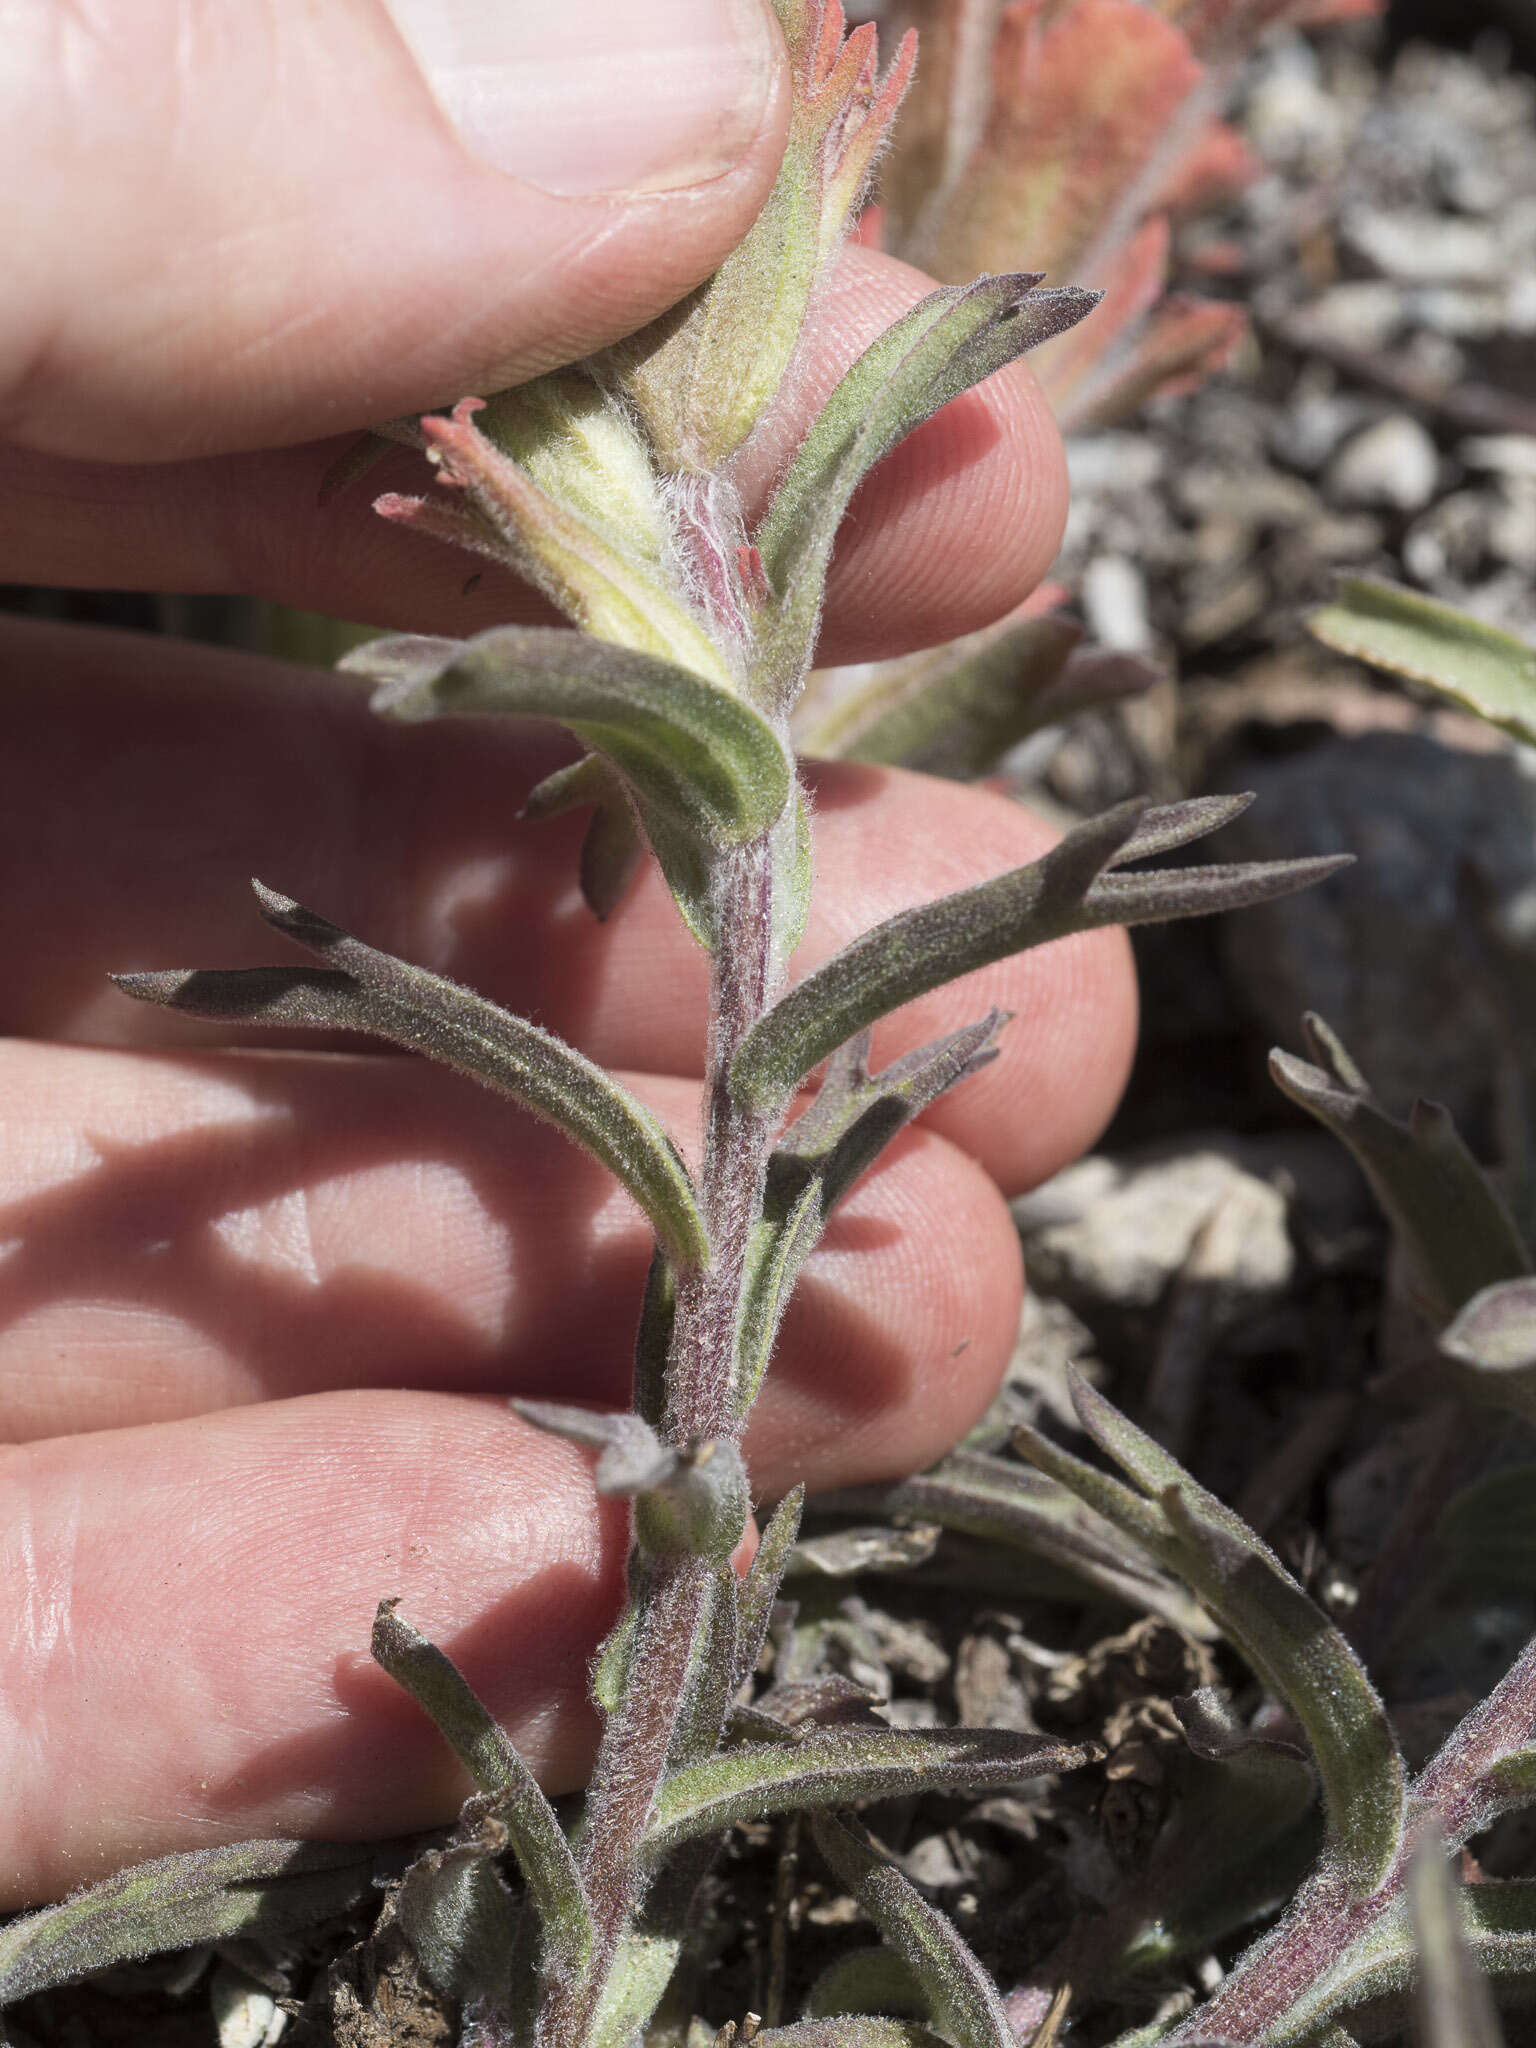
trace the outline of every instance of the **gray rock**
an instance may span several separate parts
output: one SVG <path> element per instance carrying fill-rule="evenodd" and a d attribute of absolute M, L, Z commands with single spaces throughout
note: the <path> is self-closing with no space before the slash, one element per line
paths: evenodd
<path fill-rule="evenodd" d="M 1356 348 L 1377 350 L 1394 340 L 1405 322 L 1407 311 L 1401 289 L 1388 279 L 1353 280 L 1329 287 L 1305 308 L 1304 318 L 1307 330 Z"/>
<path fill-rule="evenodd" d="M 1476 573 L 1488 549 L 1492 508 L 1489 496 L 1483 492 L 1457 491 L 1444 498 L 1415 521 L 1401 543 L 1404 565 L 1419 582 L 1434 589 L 1449 579 L 1464 580 Z"/>
<path fill-rule="evenodd" d="M 1465 438 L 1457 446 L 1457 457 L 1470 468 L 1490 471 L 1499 476 L 1536 483 L 1536 435 L 1510 433 Z"/>
<path fill-rule="evenodd" d="M 1082 599 L 1090 628 L 1097 642 L 1116 651 L 1144 654 L 1152 651 L 1154 645 L 1145 577 L 1136 563 L 1121 555 L 1103 554 L 1091 560 L 1083 576 Z"/>
<path fill-rule="evenodd" d="M 1389 279 L 1411 284 L 1495 287 L 1501 283 L 1506 263 L 1500 237 L 1492 224 L 1431 211 L 1360 206 L 1348 210 L 1341 225 L 1348 244 Z"/>
<path fill-rule="evenodd" d="M 1445 1102 L 1462 1122 L 1477 1122 L 1486 1111 L 1500 1043 L 1496 1018 L 1479 991 L 1458 900 L 1459 878 L 1472 862 L 1501 904 L 1510 902 L 1536 880 L 1536 791 L 1510 747 L 1479 753 L 1407 733 L 1377 732 L 1323 743 L 1279 758 L 1250 757 L 1228 765 L 1227 786 L 1256 790 L 1257 802 L 1221 836 L 1220 857 L 1247 860 L 1351 851 L 1357 864 L 1315 888 L 1225 920 L 1222 942 L 1234 987 L 1274 1042 L 1296 1049 L 1302 1012 L 1316 1009 L 1337 1030 L 1388 1106 L 1405 1108 L 1420 1094 Z"/>
<path fill-rule="evenodd" d="M 1504 482 L 1489 522 L 1488 536 L 1490 551 L 1504 564 L 1527 575 L 1536 574 L 1536 477 L 1510 477 Z"/>
<path fill-rule="evenodd" d="M 1396 413 L 1383 418 L 1344 445 L 1329 467 L 1324 486 L 1335 501 L 1351 507 L 1387 507 L 1404 512 L 1416 512 L 1428 504 L 1434 493 L 1439 470 L 1439 459 L 1435 444 L 1423 426 L 1408 414 Z"/>
<path fill-rule="evenodd" d="M 1282 1194 L 1218 1150 L 1204 1148 L 1122 1164 L 1090 1157 L 1014 1205 L 1032 1286 L 1075 1305 L 1151 1308 L 1197 1255 L 1202 1260 L 1201 1281 L 1224 1303 L 1229 1316 L 1277 1296 L 1288 1283 L 1295 1265 Z"/>

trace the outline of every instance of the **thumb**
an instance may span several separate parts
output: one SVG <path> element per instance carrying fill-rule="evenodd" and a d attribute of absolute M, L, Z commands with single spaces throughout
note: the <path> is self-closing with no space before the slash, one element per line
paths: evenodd
<path fill-rule="evenodd" d="M 788 108 L 788 65 L 766 0 L 331 0 L 109 1 L 88 8 L 22 0 L 7 12 L 8 55 L 0 81 L 0 177 L 9 196 L 0 242 L 0 436 L 58 455 L 146 461 L 304 440 L 513 383 L 635 330 L 706 277 L 751 224 L 776 172 Z"/>

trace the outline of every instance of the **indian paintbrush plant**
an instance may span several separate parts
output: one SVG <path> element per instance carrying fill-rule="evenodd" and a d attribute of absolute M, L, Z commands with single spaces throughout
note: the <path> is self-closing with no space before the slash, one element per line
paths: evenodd
<path fill-rule="evenodd" d="M 753 1494 L 740 1443 L 787 1300 L 833 1206 L 899 1131 L 993 1056 L 1007 1020 L 996 1013 L 874 1071 L 870 1028 L 902 1004 L 973 969 L 1075 932 L 1233 908 L 1324 879 L 1338 863 L 1148 867 L 1222 825 L 1243 799 L 1126 805 L 1076 828 L 1039 861 L 876 926 L 798 983 L 788 975 L 812 880 L 812 828 L 788 724 L 812 658 L 832 542 L 854 492 L 882 456 L 949 399 L 1082 319 L 1095 296 L 1032 274 L 988 276 L 931 293 L 852 364 L 749 523 L 736 486 L 743 453 L 779 406 L 819 280 L 853 219 L 914 59 L 909 37 L 879 73 L 872 28 L 845 35 L 837 0 L 776 0 L 798 83 L 789 148 L 768 208 L 718 274 L 657 325 L 595 361 L 388 431 L 421 447 L 437 478 L 421 496 L 382 498 L 381 514 L 512 568 L 560 607 L 571 628 L 498 628 L 468 640 L 386 637 L 347 658 L 388 720 L 513 716 L 558 720 L 586 750 L 533 793 L 530 815 L 589 809 L 580 885 L 595 915 L 614 912 L 640 857 L 653 856 L 713 970 L 702 1153 L 692 1171 L 655 1120 L 612 1076 L 539 1027 L 345 932 L 261 883 L 259 912 L 315 964 L 125 975 L 125 993 L 203 1018 L 367 1032 L 441 1062 L 556 1124 L 606 1165 L 651 1221 L 656 1249 L 639 1315 L 631 1413 L 521 1402 L 525 1419 L 595 1451 L 597 1487 L 632 1504 L 627 1606 L 591 1670 L 604 1732 L 587 1796 L 563 1819 L 449 1658 L 386 1596 L 373 1626 L 373 1654 L 433 1720 L 476 1788 L 451 1835 L 408 1862 L 387 1905 L 429 1981 L 463 2008 L 463 2040 L 489 2048 L 634 2048 L 654 2022 L 683 1949 L 692 1901 L 731 1825 L 774 1814 L 808 1814 L 819 1850 L 892 1950 L 892 1970 L 755 2037 L 760 2048 L 1010 2048 L 1097 1991 L 1130 1992 L 1160 1967 L 1280 1902 L 1321 1850 L 1291 1913 L 1173 2038 L 1298 2043 L 1409 1981 L 1417 1924 L 1444 1998 L 1458 2012 L 1458 1917 L 1485 1968 L 1528 1967 L 1536 1921 L 1522 1885 L 1447 1895 L 1439 1851 L 1535 1791 L 1536 1662 L 1530 1654 L 1412 1787 L 1365 1669 L 1337 1630 L 1250 1531 L 1098 1395 L 1078 1387 L 1082 1426 L 1122 1478 L 1027 1433 L 989 1481 L 1048 1553 L 1226 1637 L 1292 1718 L 1284 1739 L 1253 1733 L 1211 1689 L 1182 1704 L 1193 1796 L 1128 1900 L 1006 1999 L 953 1927 L 886 1858 L 848 1810 L 889 1795 L 1003 1786 L 1080 1766 L 1087 1748 L 1000 1729 L 891 1727 L 839 1685 L 751 1693 L 798 1527 L 799 1495 L 778 1503 L 742 1572 Z M 304 1927 L 368 1891 L 368 1850 L 255 1842 L 150 1863 L 0 1931 L 0 2002 L 151 1950 Z"/>

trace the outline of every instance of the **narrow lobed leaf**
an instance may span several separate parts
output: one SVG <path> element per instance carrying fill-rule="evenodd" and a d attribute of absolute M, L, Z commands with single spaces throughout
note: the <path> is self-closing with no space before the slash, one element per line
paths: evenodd
<path fill-rule="evenodd" d="M 953 397 L 1082 318 L 1097 302 L 1097 295 L 1071 287 L 1038 291 L 1041 273 L 980 278 L 973 284 L 937 290 L 872 343 L 845 374 L 804 437 L 754 536 L 774 600 L 759 634 L 759 658 L 782 704 L 794 693 L 811 658 L 826 572 L 838 526 L 860 482 L 885 454 Z"/>
<path fill-rule="evenodd" d="M 971 635 L 971 642 L 876 667 L 871 685 L 838 706 L 805 737 L 805 752 L 913 769 L 967 782 L 989 772 L 1009 749 L 1041 725 L 1063 715 L 1059 685 L 1083 629 L 1062 617 L 1023 620 L 1005 631 Z M 1104 678 L 1108 696 L 1131 693 L 1135 671 L 1122 669 L 1117 690 Z"/>
<path fill-rule="evenodd" d="M 0 2008 L 85 1975 L 148 1955 L 172 1952 L 206 1942 L 269 1938 L 303 1931 L 365 1897 L 372 1885 L 373 1853 L 367 1846 L 280 1841 L 249 1842 L 175 1855 L 135 1866 L 56 1904 L 0 1927 Z"/>
<path fill-rule="evenodd" d="M 1154 857 L 1182 848 L 1221 829 L 1248 810 L 1255 799 L 1253 791 L 1232 794 L 1204 796 L 1164 805 L 1151 805 L 1143 811 L 1132 833 L 1106 865 L 1106 870 L 1117 869 L 1133 861 Z"/>
<path fill-rule="evenodd" d="M 328 971 L 277 968 L 141 973 L 112 977 L 124 994 L 217 1021 L 370 1033 L 433 1058 L 509 1097 L 554 1124 L 601 1161 L 639 1202 L 669 1253 L 684 1266 L 704 1263 L 708 1241 L 695 1190 L 675 1147 L 652 1114 L 594 1063 L 551 1034 L 439 976 L 372 949 L 286 897 L 254 883 L 264 916 L 278 929 L 335 965 Z"/>
<path fill-rule="evenodd" d="M 1427 686 L 1528 743 L 1536 742 L 1536 648 L 1471 616 L 1414 591 L 1367 578 L 1341 576 L 1334 602 L 1313 612 L 1306 622 L 1309 631 L 1327 646 L 1376 667 Z"/>
<path fill-rule="evenodd" d="M 509 626 L 489 630 L 466 642 L 396 635 L 364 644 L 343 660 L 343 669 L 378 679 L 374 708 L 391 719 L 412 723 L 444 716 L 506 715 L 556 720 L 613 763 L 644 804 L 659 804 L 678 816 L 692 818 L 711 841 L 736 844 L 758 836 L 780 815 L 790 792 L 789 765 L 783 744 L 763 717 L 722 685 L 675 664 L 563 629 Z"/>
<path fill-rule="evenodd" d="M 1322 1779 L 1330 1842 L 1352 1895 L 1367 1898 L 1385 1881 L 1401 1845 L 1405 1811 L 1404 1768 L 1382 1706 L 1360 1662 L 1337 1629 L 1238 1516 L 1199 1486 L 1183 1467 L 1074 1372 L 1071 1377 L 1074 1405 L 1089 1437 L 1133 1480 L 1135 1491 L 1063 1454 L 1032 1430 L 1017 1433 L 1016 1447 L 1139 1540 L 1166 1566 L 1183 1576 L 1273 1692 L 1289 1706 L 1306 1733 Z"/>
<path fill-rule="evenodd" d="M 1150 807 L 1135 799 L 1075 828 L 1041 859 L 987 882 L 896 916 L 867 932 L 785 995 L 751 1030 L 732 1064 L 731 1085 L 743 1104 L 766 1114 L 780 1108 L 798 1082 L 842 1043 L 901 1005 L 973 970 L 1076 932 L 1111 924 L 1136 924 L 1239 908 L 1312 885 L 1347 865 L 1350 857 L 1120 874 L 1108 872 L 1128 855 Z M 1231 811 L 1201 800 L 1193 817 L 1181 817 L 1184 806 L 1160 806 L 1141 851 L 1182 843 L 1220 824 Z"/>
<path fill-rule="evenodd" d="M 368 643 L 348 657 L 343 667 L 380 680 L 373 707 L 389 718 L 412 721 L 447 715 L 508 714 L 557 720 L 606 760 L 619 776 L 686 919 L 703 941 L 712 940 L 711 869 L 714 850 L 756 839 L 784 817 L 793 787 L 786 747 L 766 719 L 720 682 L 665 660 L 559 629 L 503 626 L 461 643 L 403 635 Z M 593 846 L 589 882 L 598 902 L 611 907 L 625 878 L 622 811 L 610 802 L 604 810 L 612 846 Z M 568 780 L 538 798 L 541 808 L 571 799 Z"/>
<path fill-rule="evenodd" d="M 397 1600 L 387 1599 L 380 1604 L 373 1628 L 372 1653 L 378 1663 L 421 1705 L 481 1790 L 493 1797 L 489 1811 L 501 1828 L 522 1872 L 539 1926 L 546 1956 L 573 1964 L 588 1952 L 592 1937 L 590 1909 L 575 1859 L 554 1810 L 515 1747 L 447 1656 L 397 1613 Z"/>
<path fill-rule="evenodd" d="M 867 1041 L 857 1037 L 832 1061 L 817 1099 L 781 1136 L 769 1162 L 762 1212 L 750 1238 L 737 1332 L 735 1401 L 737 1416 L 744 1416 L 757 1395 L 780 1323 L 805 1260 L 813 1250 L 835 1205 L 859 1176 L 916 1116 L 995 1057 L 995 1040 L 1007 1018 L 995 1009 L 984 1019 L 906 1056 L 872 1078 L 867 1069 Z"/>
<path fill-rule="evenodd" d="M 971 1790 L 1011 1783 L 1078 1766 L 1088 1760 L 1089 1750 L 999 1730 L 855 1728 L 814 1733 L 795 1746 L 746 1747 L 727 1752 L 680 1772 L 662 1785 L 643 1847 L 652 1861 L 689 1839 L 719 1831 L 737 1822 L 788 1810 L 821 1808 L 924 1791 Z"/>
<path fill-rule="evenodd" d="M 1043 858 L 986 883 L 888 919 L 860 937 L 780 999 L 747 1036 L 732 1067 L 731 1084 L 740 1101 L 765 1114 L 779 1109 L 801 1079 L 845 1042 L 900 1005 L 977 968 L 1074 930 L 1090 885 L 1133 832 L 1146 806 L 1137 800 L 1073 830 Z"/>
<path fill-rule="evenodd" d="M 841 1513 L 876 1513 L 927 1522 L 1040 1559 L 1049 1575 L 1039 1591 L 1061 1593 L 1087 1586 L 1114 1601 L 1158 1615 L 1199 1639 L 1217 1633 L 1205 1612 L 1135 1541 L 1129 1540 L 1116 1523 L 1099 1514 L 1071 1487 L 1007 1459 L 962 1447 L 929 1471 L 891 1486 L 848 1489 L 820 1498 L 820 1507 Z"/>
<path fill-rule="evenodd" d="M 829 1815 L 816 1815 L 811 1822 L 818 1848 L 922 1986 L 933 2020 L 957 2048 L 1017 2048 L 998 1990 L 986 1971 L 948 1919 L 924 1901 L 913 1885 L 878 1853 L 866 1831 L 855 1831 Z"/>
<path fill-rule="evenodd" d="M 1303 1021 L 1315 1065 L 1279 1051 L 1272 1053 L 1269 1067 L 1278 1087 L 1338 1137 L 1354 1155 L 1404 1245 L 1424 1311 L 1437 1324 L 1444 1323 L 1485 1288 L 1529 1273 L 1530 1258 L 1505 1204 L 1463 1143 L 1449 1114 L 1438 1105 L 1420 1102 L 1406 1123 L 1386 1113 L 1342 1045 L 1323 1020 L 1311 1014 Z M 1495 1399 L 1501 1389 L 1518 1395 L 1520 1382 L 1493 1375 L 1479 1388 Z"/>
<path fill-rule="evenodd" d="M 1105 874 L 1088 893 L 1086 908 L 1090 914 L 1078 928 L 1109 924 L 1134 925 L 1215 914 L 1252 907 L 1321 884 L 1353 864 L 1353 854 L 1293 860 L 1229 864 L 1131 874 Z"/>

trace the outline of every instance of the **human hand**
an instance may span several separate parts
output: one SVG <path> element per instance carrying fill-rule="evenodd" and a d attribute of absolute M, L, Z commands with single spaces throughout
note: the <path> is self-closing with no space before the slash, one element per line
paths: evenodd
<path fill-rule="evenodd" d="M 7 976 L 0 1074 L 0 1641 L 0 1906 L 41 1898 L 148 1854 L 249 1835 L 381 1836 L 447 1818 L 464 1789 L 434 1730 L 366 1656 L 373 1607 L 389 1593 L 453 1655 L 553 1790 L 581 1782 L 594 1738 L 585 1663 L 619 1600 L 625 1517 L 594 1495 L 585 1458 L 510 1413 L 509 1392 L 624 1405 L 648 1232 L 629 1202 L 557 1135 L 437 1069 L 388 1055 L 247 1047 L 116 995 L 108 970 L 264 960 L 272 947 L 245 894 L 253 872 L 379 945 L 468 983 L 572 1038 L 692 1140 L 705 1010 L 704 964 L 653 875 L 600 927 L 571 889 L 580 820 L 515 827 L 520 797 L 559 755 L 541 732 L 376 724 L 354 684 L 226 653 L 14 621 L 4 631 L 12 734 L 0 768 Z M 460 69 L 448 104 L 478 108 L 471 146 L 509 153 L 500 169 L 459 142 L 379 0 L 235 0 L 211 14 L 158 0 L 81 11 L 32 0 L 11 53 L 12 284 L 0 316 L 0 549 L 12 582 L 250 592 L 380 624 L 463 634 L 540 608 L 490 571 L 466 594 L 458 559 L 314 491 L 346 431 L 527 376 L 639 326 L 709 272 L 754 216 L 781 147 L 786 88 L 770 28 L 738 85 L 718 44 L 723 0 L 627 0 L 489 10 L 544 96 L 507 114 Z M 1016 1012 L 999 1061 L 933 1110 L 850 1196 L 806 1272 L 748 1440 L 757 1493 L 898 1474 L 939 1454 L 988 1401 L 1014 1341 L 1021 1275 L 1003 1195 L 1051 1173 L 1095 1137 L 1124 1078 L 1135 1010 L 1123 936 L 1101 932 L 1020 957 L 909 1006 L 879 1040 L 884 1059 L 997 1005 Z M 855 507 L 829 588 L 827 659 L 886 655 L 973 629 L 1022 598 L 1054 553 L 1065 501 L 1060 447 L 1027 371 L 1013 368 L 955 402 L 883 464 Z M 819 878 L 800 974 L 881 915 L 1031 858 L 1049 835 L 1013 804 L 913 777 L 841 766 L 817 774 Z M 904 266 L 851 250 L 818 315 L 796 401 L 807 418 L 852 355 L 925 287 Z M 454 17 L 447 0 L 396 0 L 406 32 Z M 672 45 L 696 61 L 650 67 Z"/>

